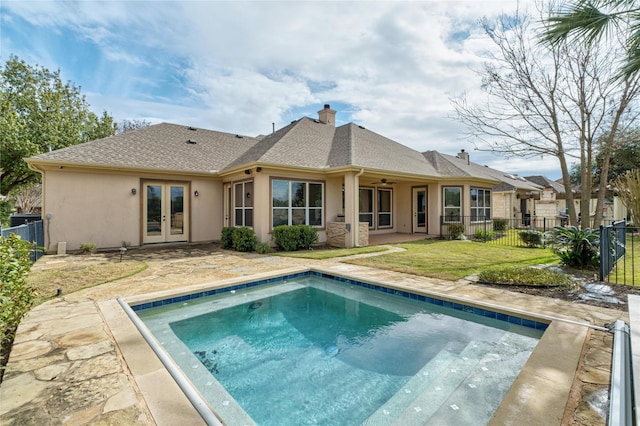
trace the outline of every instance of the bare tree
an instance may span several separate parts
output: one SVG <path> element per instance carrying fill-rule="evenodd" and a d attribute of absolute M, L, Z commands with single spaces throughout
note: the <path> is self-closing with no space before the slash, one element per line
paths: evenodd
<path fill-rule="evenodd" d="M 633 223 L 636 226 L 640 225 L 640 169 L 628 170 L 625 175 L 621 176 L 614 181 L 613 185 L 626 208 Z"/>
<path fill-rule="evenodd" d="M 42 206 L 42 188 L 41 184 L 37 184 L 27 187 L 25 187 L 19 192 L 15 195 L 15 206 L 18 212 L 25 213 L 30 213 L 38 211 Z"/>
<path fill-rule="evenodd" d="M 146 120 L 130 120 L 126 119 L 119 123 L 118 134 L 139 129 L 150 126 L 152 124 Z"/>
<path fill-rule="evenodd" d="M 550 156 L 558 159 L 568 203 L 570 224 L 589 227 L 589 208 L 592 189 L 591 165 L 599 136 L 608 133 L 612 137 L 600 139 L 606 144 L 614 144 L 616 132 L 630 122 L 633 114 L 631 102 L 639 91 L 638 79 L 633 77 L 623 81 L 612 79 L 615 72 L 610 65 L 615 58 L 617 50 L 611 46 L 606 50 L 593 46 L 570 46 L 560 43 L 551 46 L 540 43 L 539 25 L 531 25 L 531 17 L 518 14 L 514 16 L 502 16 L 495 24 L 483 19 L 482 26 L 496 47 L 496 53 L 485 61 L 480 71 L 486 96 L 483 102 L 470 103 L 465 96 L 452 100 L 458 117 L 467 126 L 468 132 L 478 150 L 491 151 L 507 157 L 529 158 Z M 579 161 L 581 178 L 581 221 L 575 209 L 569 165 L 573 161 Z M 602 203 L 596 207 L 596 221 L 602 217 Z"/>

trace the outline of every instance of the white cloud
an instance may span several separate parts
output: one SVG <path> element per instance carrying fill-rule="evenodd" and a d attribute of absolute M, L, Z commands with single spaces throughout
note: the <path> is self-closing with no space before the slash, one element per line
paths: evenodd
<path fill-rule="evenodd" d="M 21 32 L 24 24 L 52 37 L 8 42 L 13 52 L 31 63 L 35 51 L 42 60 L 33 61 L 61 71 L 90 94 L 87 98 L 97 111 L 107 110 L 118 119 L 143 119 L 174 122 L 238 133 L 253 134 L 269 132 L 273 121 L 278 127 L 288 123 L 292 111 L 310 111 L 312 116 L 327 102 L 347 106 L 347 110 L 338 111 L 338 121 L 352 121 L 421 151 L 435 149 L 449 153 L 474 149 L 469 142 L 462 139 L 462 126 L 451 119 L 450 97 L 466 92 L 471 98 L 479 88 L 479 79 L 472 70 L 482 62 L 478 55 L 492 46 L 476 22 L 484 15 L 494 16 L 517 7 L 513 1 L 330 2 L 248 1 L 233 2 L 197 1 L 183 2 L 127 1 L 31 2 L 4 0 L 1 5 L 3 23 L 11 35 Z M 528 160 L 521 162 L 491 162 L 508 167 L 509 171 L 534 164 Z M 55 43 L 69 43 L 59 50 Z M 66 71 L 64 65 L 75 67 Z"/>

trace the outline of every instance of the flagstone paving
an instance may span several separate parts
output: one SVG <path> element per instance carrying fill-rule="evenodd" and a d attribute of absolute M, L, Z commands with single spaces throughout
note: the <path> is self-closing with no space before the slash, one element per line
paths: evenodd
<path fill-rule="evenodd" d="M 139 425 L 172 424 L 170 419 L 154 418 L 148 404 L 153 403 L 138 386 L 98 305 L 119 297 L 127 297 L 180 288 L 186 286 L 302 266 L 317 267 L 434 292 L 594 325 L 600 327 L 617 319 L 629 320 L 626 312 L 522 294 L 470 284 L 466 281 L 450 282 L 341 263 L 338 259 L 319 261 L 219 251 L 214 244 L 180 247 L 130 250 L 126 256 L 147 262 L 149 267 L 137 275 L 56 298 L 33 309 L 20 325 L 0 391 L 0 424 L 8 426 L 70 424 Z M 573 387 L 562 420 L 555 422 L 570 425 L 586 424 L 593 425 L 604 424 L 604 418 L 589 405 L 609 385 L 612 335 L 596 328 L 586 328 L 586 343 L 578 351 L 581 355 L 577 372 L 568 372 L 573 378 Z M 111 255 L 90 256 L 43 256 L 33 268 L 58 268 L 76 262 L 101 262 Z M 537 424 L 551 424 L 548 419 L 540 418 Z"/>

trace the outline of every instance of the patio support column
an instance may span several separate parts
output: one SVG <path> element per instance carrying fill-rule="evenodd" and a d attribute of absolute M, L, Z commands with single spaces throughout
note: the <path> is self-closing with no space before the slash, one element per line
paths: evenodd
<path fill-rule="evenodd" d="M 359 177 L 364 171 L 358 172 L 347 172 L 344 177 L 345 199 L 345 225 L 349 232 L 346 233 L 345 238 L 345 246 L 349 248 L 356 246 L 358 241 L 359 209 Z"/>

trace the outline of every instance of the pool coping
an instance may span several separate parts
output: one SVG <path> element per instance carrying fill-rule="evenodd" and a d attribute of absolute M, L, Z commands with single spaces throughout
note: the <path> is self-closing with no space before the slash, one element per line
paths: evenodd
<path fill-rule="evenodd" d="M 496 411 L 490 423 L 496 425 L 528 423 L 547 424 L 561 424 L 589 328 L 602 329 L 587 323 L 583 323 L 564 318 L 538 314 L 491 303 L 487 303 L 401 284 L 359 276 L 355 273 L 343 273 L 329 268 L 311 267 L 296 267 L 276 271 L 200 284 L 142 295 L 127 297 L 123 299 L 129 306 L 154 301 L 261 280 L 265 280 L 291 274 L 307 273 L 313 271 L 418 294 L 545 323 L 550 324 L 532 354 Z M 206 424 L 133 323 L 115 299 L 98 303 L 106 324 L 110 331 L 157 425 L 184 424 Z"/>

